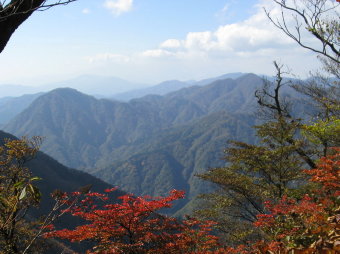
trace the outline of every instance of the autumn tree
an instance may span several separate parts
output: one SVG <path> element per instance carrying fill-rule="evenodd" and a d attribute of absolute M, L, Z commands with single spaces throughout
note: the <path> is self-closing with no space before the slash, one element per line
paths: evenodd
<path fill-rule="evenodd" d="M 82 242 L 87 241 L 94 242 L 94 247 L 86 253 L 199 253 L 207 253 L 217 247 L 217 238 L 210 233 L 212 226 L 212 222 L 202 222 L 189 217 L 182 221 L 159 214 L 160 210 L 171 207 L 171 202 L 183 197 L 184 192 L 175 190 L 170 192 L 169 196 L 161 198 L 141 197 L 135 197 L 131 195 L 125 195 L 120 197 L 121 202 L 112 204 L 108 202 L 108 195 L 97 193 L 88 193 L 66 212 L 86 220 L 85 224 L 72 229 L 53 230 L 44 236 L 48 238 L 52 237 L 64 239 L 74 242 Z M 70 193 L 71 196 L 82 197 L 80 192 Z M 111 192 L 115 189 L 109 189 L 105 192 Z M 99 200 L 103 202 L 100 206 L 98 203 Z"/>
<path fill-rule="evenodd" d="M 225 149 L 225 159 L 228 163 L 225 167 L 213 168 L 198 176 L 202 179 L 216 184 L 217 188 L 216 192 L 202 195 L 207 207 L 196 212 L 201 216 L 214 220 L 218 223 L 218 227 L 229 243 L 245 242 L 263 237 L 260 230 L 253 227 L 253 223 L 257 220 L 257 215 L 264 212 L 263 202 L 267 200 L 279 200 L 282 196 L 294 191 L 297 185 L 302 183 L 304 178 L 301 169 L 308 162 L 312 168 L 316 163 L 303 148 L 303 141 L 296 138 L 297 130 L 300 125 L 299 121 L 291 121 L 288 108 L 278 96 L 283 83 L 279 66 L 276 65 L 279 70 L 273 93 L 267 86 L 264 91 L 270 98 L 260 99 L 259 103 L 278 108 L 270 112 L 271 119 L 260 125 L 255 126 L 259 143 L 255 145 L 237 141 L 229 141 L 229 147 Z"/>
<path fill-rule="evenodd" d="M 50 229 L 49 226 L 59 218 L 78 201 L 77 197 L 67 198 L 62 191 L 56 190 L 51 194 L 54 204 L 45 215 L 38 218 L 30 213 L 35 209 L 39 209 L 41 194 L 34 182 L 44 180 L 34 176 L 27 164 L 36 157 L 42 140 L 39 136 L 28 139 L 24 138 L 20 139 L 8 139 L 0 140 L 0 254 L 8 254 L 45 253 L 46 249 L 54 251 L 66 250 L 62 244 L 48 240 L 41 237 L 45 232 Z M 79 188 L 80 193 L 87 193 L 92 186 L 89 185 Z"/>
<path fill-rule="evenodd" d="M 284 196 L 291 197 L 297 195 L 307 179 L 302 170 L 307 167 L 311 169 L 316 167 L 316 162 L 319 157 L 328 155 L 332 146 L 339 146 L 340 127 L 339 122 L 340 97 L 339 84 L 339 22 L 337 9 L 339 5 L 333 1 L 318 1 L 314 0 L 292 1 L 273 1 L 281 7 L 281 17 L 275 18 L 266 10 L 268 17 L 277 27 L 303 47 L 319 53 L 324 65 L 324 70 L 330 77 L 324 77 L 318 74 L 306 82 L 295 83 L 291 80 L 285 79 L 286 73 L 283 66 L 275 62 L 276 78 L 274 82 L 264 81 L 263 87 L 256 91 L 255 95 L 257 99 L 263 124 L 256 126 L 259 144 L 255 145 L 234 141 L 230 142 L 230 146 L 225 151 L 226 167 L 213 168 L 198 177 L 216 184 L 218 190 L 214 193 L 202 195 L 208 207 L 198 212 L 202 217 L 213 219 L 219 222 L 218 227 L 226 236 L 228 241 L 234 243 L 241 239 L 245 241 L 264 238 L 265 233 L 255 229 L 252 224 L 264 210 L 263 202 L 267 200 L 278 201 Z M 312 115 L 305 118 L 295 112 L 292 97 L 285 97 L 283 89 L 294 90 L 301 94 L 299 101 L 305 100 Z M 320 42 L 321 48 L 315 47 L 304 38 L 304 29 Z M 291 28 L 288 22 L 290 17 L 296 25 Z"/>
<path fill-rule="evenodd" d="M 276 202 L 267 201 L 265 205 L 266 207 L 266 213 L 257 215 L 258 219 L 254 225 L 263 229 L 267 234 L 267 238 L 260 244 L 275 253 L 283 253 L 288 250 L 305 251 L 304 253 L 336 253 L 340 251 L 340 217 L 339 219 L 340 211 L 340 148 L 332 148 L 333 154 L 321 158 L 315 169 L 305 170 L 304 173 L 310 176 L 309 181 L 314 184 L 312 191 L 298 199 L 285 196 L 280 200 Z"/>
<path fill-rule="evenodd" d="M 30 223 L 25 220 L 25 215 L 30 207 L 38 205 L 40 198 L 40 193 L 34 183 L 38 178 L 32 176 L 29 170 L 25 165 L 27 161 L 34 157 L 39 147 L 40 139 L 35 138 L 31 140 L 7 140 L 3 146 L 0 146 L 0 249 L 1 253 L 22 253 L 26 247 L 30 244 L 30 240 L 33 235 Z"/>
<path fill-rule="evenodd" d="M 43 11 L 55 6 L 60 5 L 64 5 L 73 2 L 77 0 L 0 0 L 0 53 L 2 52 L 10 39 L 12 35 L 19 26 L 25 21 L 36 11 Z"/>

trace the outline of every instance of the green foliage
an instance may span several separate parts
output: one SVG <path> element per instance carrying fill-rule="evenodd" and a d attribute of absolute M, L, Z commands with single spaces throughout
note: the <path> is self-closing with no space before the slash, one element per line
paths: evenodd
<path fill-rule="evenodd" d="M 207 218 L 217 218 L 222 232 L 226 233 L 227 241 L 235 244 L 235 232 L 241 229 L 241 234 L 236 234 L 236 240 L 262 240 L 268 232 L 258 231 L 258 235 L 253 235 L 254 231 L 250 222 L 259 214 L 263 214 L 264 222 L 269 218 L 263 211 L 263 201 L 268 200 L 275 203 L 287 196 L 301 197 L 305 192 L 310 193 L 313 184 L 305 185 L 307 178 L 303 176 L 302 169 L 306 167 L 316 168 L 316 158 L 321 154 L 325 156 L 329 154 L 331 146 L 339 146 L 339 100 L 340 96 L 339 87 L 339 38 L 338 33 L 339 23 L 338 19 L 326 17 L 329 12 L 332 17 L 338 17 L 337 4 L 327 0 L 294 2 L 273 0 L 282 10 L 282 19 L 273 19 L 269 11 L 265 10 L 268 17 L 273 24 L 301 46 L 323 55 L 324 68 L 333 79 L 325 78 L 318 74 L 312 79 L 302 83 L 292 85 L 293 82 L 286 82 L 283 77 L 283 67 L 274 62 L 277 73 L 274 85 L 268 81 L 264 82 L 264 86 L 255 93 L 262 115 L 268 121 L 256 127 L 260 145 L 252 145 L 235 141 L 225 150 L 228 166 L 221 168 L 214 168 L 198 177 L 218 185 L 217 193 L 202 196 L 208 203 L 207 208 L 199 211 L 200 215 Z M 301 98 L 307 98 L 312 114 L 309 124 L 303 123 L 303 119 L 298 119 L 299 112 L 292 112 L 292 101 L 282 96 L 282 87 L 289 84 L 297 91 L 302 94 Z M 323 45 L 321 50 L 312 47 L 304 42 L 301 36 L 303 25 Z M 286 11 L 292 14 L 296 23 L 295 30 L 291 30 L 286 21 Z M 268 231 L 280 232 L 278 227 L 268 227 Z M 317 204 L 313 204 L 309 207 L 312 212 L 317 210 Z M 289 221 L 285 219 L 277 223 L 289 225 Z M 267 248 L 260 253 L 272 250 Z M 269 253 L 283 253 L 274 251 Z M 292 218 L 296 216 L 293 211 Z M 301 213 L 306 212 L 302 208 Z M 300 219 L 298 215 L 296 220 Z"/>
<path fill-rule="evenodd" d="M 252 223 L 257 220 L 257 215 L 264 212 L 263 202 L 267 200 L 278 201 L 285 195 L 299 195 L 298 189 L 304 185 L 307 179 L 301 170 L 307 166 L 315 168 L 315 155 L 318 151 L 327 149 L 337 135 L 334 131 L 338 128 L 336 118 L 329 124 L 317 125 L 309 127 L 303 124 L 301 119 L 295 117 L 288 102 L 282 95 L 282 87 L 288 83 L 284 81 L 282 67 L 275 63 L 277 74 L 275 83 L 265 82 L 263 88 L 255 92 L 262 114 L 267 121 L 255 127 L 259 141 L 257 145 L 234 141 L 230 142 L 228 147 L 225 151 L 225 159 L 228 163 L 226 167 L 213 168 L 198 177 L 217 185 L 218 189 L 215 194 L 205 195 L 204 199 L 207 203 L 206 207 L 197 213 L 203 217 L 218 220 L 218 226 L 224 234 L 229 243 L 245 242 L 251 240 L 263 238 L 261 230 L 253 228 Z M 302 128 L 311 135 L 318 135 L 319 139 L 324 139 L 328 142 L 319 146 L 310 143 L 301 133 Z M 313 88 L 311 95 L 318 96 Z"/>
<path fill-rule="evenodd" d="M 340 250 L 339 241 L 340 237 L 339 232 L 339 222 L 338 218 L 340 210 L 339 189 L 340 191 L 340 177 L 339 173 L 340 167 L 340 148 L 331 148 L 333 154 L 323 157 L 319 160 L 315 169 L 307 170 L 303 172 L 310 176 L 309 182 L 314 183 L 314 188 L 310 189 L 309 193 L 304 193 L 304 195 L 298 199 L 292 198 L 285 196 L 277 202 L 266 201 L 266 214 L 262 214 L 258 215 L 258 219 L 254 225 L 263 229 L 267 234 L 267 238 L 263 243 L 274 253 L 282 253 L 289 249 L 295 250 L 299 249 L 305 253 L 336 253 Z M 277 246 L 271 249 L 270 245 Z"/>
<path fill-rule="evenodd" d="M 82 186 L 92 184 L 92 191 L 98 191 L 104 188 L 111 188 L 112 186 L 86 173 L 63 166 L 55 160 L 41 152 L 37 152 L 37 153 L 32 160 L 27 160 L 25 163 L 25 167 L 30 171 L 31 184 L 39 188 L 40 192 L 42 193 L 39 206 L 32 206 L 27 211 L 25 217 L 29 222 L 22 223 L 22 227 L 27 227 L 27 232 L 32 229 L 38 229 L 41 227 L 41 223 L 52 210 L 55 204 L 55 200 L 50 195 L 54 190 L 58 189 L 70 192 L 76 190 Z M 60 242 L 54 241 L 48 241 L 38 238 L 36 241 L 35 247 L 39 247 L 39 250 L 46 249 L 46 253 L 72 253 L 64 246 Z M 79 225 L 80 221 L 70 217 L 71 216 L 63 216 L 54 222 L 59 227 L 63 227 Z M 3 145 L 6 140 L 17 140 L 14 136 L 0 131 L 0 144 Z M 80 246 L 75 244 L 71 244 L 71 248 L 75 251 L 80 253 L 84 253 L 84 246 Z M 117 196 L 125 195 L 123 191 L 116 191 L 113 196 L 113 203 Z M 21 238 L 19 243 L 25 244 L 25 238 Z M 33 175 L 44 180 L 37 180 Z M 27 250 L 29 254 L 31 249 Z M 26 159 L 33 158 L 32 156 Z M 26 195 L 29 194 L 26 190 Z"/>
<path fill-rule="evenodd" d="M 304 125 L 302 128 L 302 134 L 307 137 L 309 141 L 315 144 L 320 145 L 337 146 L 335 145 L 340 144 L 340 119 L 339 119 L 334 116 L 333 116 L 328 119 L 324 120 L 318 120 L 309 125 Z"/>
<path fill-rule="evenodd" d="M 269 122 L 257 127 L 258 136 L 261 141 L 261 145 L 251 145 L 246 143 L 233 141 L 225 151 L 225 160 L 229 163 L 227 167 L 214 168 L 198 176 L 207 181 L 217 184 L 219 188 L 215 194 L 202 196 L 208 203 L 207 208 L 197 213 L 204 217 L 217 220 L 220 224 L 219 227 L 226 235 L 227 240 L 234 242 L 253 239 L 259 236 L 260 232 L 253 228 L 251 224 L 256 220 L 256 214 L 264 212 L 262 203 L 266 200 L 276 200 L 295 189 L 297 183 L 304 179 L 300 170 L 303 163 L 300 157 L 296 154 L 297 144 L 291 145 L 286 142 L 287 137 L 291 137 L 292 133 L 295 129 L 295 124 L 291 123 L 290 128 L 281 128 L 289 126 L 279 121 L 277 122 Z"/>
<path fill-rule="evenodd" d="M 33 183 L 41 178 L 36 177 L 32 177 L 29 169 L 25 166 L 27 162 L 34 157 L 38 150 L 41 139 L 36 137 L 31 140 L 24 139 L 20 140 L 7 140 L 3 146 L 0 146 L 0 246 L 0 250 L 4 253 L 21 253 L 30 243 L 30 239 L 34 234 L 32 225 L 24 219 L 29 208 L 38 205 L 40 200 L 41 195 L 39 190 Z"/>

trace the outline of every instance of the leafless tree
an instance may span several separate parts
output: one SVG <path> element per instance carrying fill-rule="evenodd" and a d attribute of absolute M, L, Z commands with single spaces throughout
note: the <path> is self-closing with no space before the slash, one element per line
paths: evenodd
<path fill-rule="evenodd" d="M 65 5 L 78 0 L 0 0 L 0 53 L 3 51 L 15 30 L 26 20 L 30 17 L 33 12 L 38 11 L 44 11 L 52 7 L 59 5 Z"/>
<path fill-rule="evenodd" d="M 272 23 L 278 28 L 304 48 L 311 50 L 333 61 L 338 64 L 340 63 L 340 21 L 339 8 L 340 4 L 338 0 L 278 0 L 273 0 L 281 9 L 281 15 L 277 18 L 274 17 L 269 10 L 265 9 L 266 14 Z M 306 30 L 312 34 L 320 43 L 320 47 L 315 47 L 305 39 L 302 33 Z M 294 21 L 294 27 L 289 26 L 288 17 L 292 17 Z M 292 15 L 287 15 L 289 13 Z"/>

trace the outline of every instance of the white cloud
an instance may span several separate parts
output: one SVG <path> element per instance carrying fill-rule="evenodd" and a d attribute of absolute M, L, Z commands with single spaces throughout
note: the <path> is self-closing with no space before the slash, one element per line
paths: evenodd
<path fill-rule="evenodd" d="M 170 49 L 177 48 L 181 47 L 181 41 L 176 39 L 169 39 L 167 40 L 162 43 L 161 43 L 160 47 L 162 48 L 166 48 Z"/>
<path fill-rule="evenodd" d="M 214 39 L 213 33 L 208 31 L 204 32 L 192 32 L 188 33 L 186 39 L 184 43 L 186 49 L 191 50 L 201 50 L 206 51 L 211 49 L 215 46 L 216 42 Z"/>
<path fill-rule="evenodd" d="M 113 14 L 118 15 L 122 14 L 123 13 L 128 12 L 132 9 L 133 5 L 133 0 L 106 0 L 105 5 L 104 3 L 105 8 L 109 9 Z"/>
<path fill-rule="evenodd" d="M 160 49 L 155 49 L 153 50 L 147 50 L 141 53 L 141 56 L 148 57 L 153 57 L 157 58 L 162 57 L 166 57 L 173 56 L 174 54 L 166 50 Z"/>
<path fill-rule="evenodd" d="M 131 53 L 127 56 L 108 53 L 87 58 L 88 62 L 98 65 L 101 69 L 107 66 L 108 72 L 115 70 L 118 76 L 124 73 L 128 77 L 132 71 L 135 76 L 144 79 L 150 79 L 159 78 L 159 80 L 174 79 L 197 79 L 215 76 L 230 72 L 250 72 L 271 75 L 275 72 L 271 63 L 275 60 L 288 65 L 297 75 L 307 76 L 309 70 L 320 67 L 314 54 L 301 48 L 292 40 L 286 36 L 271 23 L 262 9 L 265 5 L 274 17 L 280 14 L 280 10 L 272 1 L 264 0 L 259 0 L 259 4 L 255 6 L 254 14 L 241 22 L 229 23 L 208 31 L 188 32 L 183 38 L 170 38 L 159 43 L 158 47 L 147 49 L 141 52 Z M 312 43 L 316 43 L 311 36 L 304 33 L 302 37 Z M 294 24 L 294 20 L 287 16 L 286 20 L 290 26 Z"/>
<path fill-rule="evenodd" d="M 263 10 L 263 5 L 272 11 L 272 15 L 280 15 L 280 11 L 277 6 L 272 4 L 271 1 L 262 1 L 254 7 L 258 10 L 254 14 L 247 19 L 241 22 L 223 25 L 212 31 L 196 32 L 189 32 L 184 39 L 168 39 L 161 43 L 157 49 L 152 49 L 145 51 L 142 55 L 148 57 L 168 57 L 169 55 L 183 59 L 186 54 L 189 57 L 205 56 L 213 58 L 218 57 L 236 55 L 234 56 L 248 57 L 260 55 L 262 56 L 267 52 L 269 57 L 274 58 L 273 53 L 281 51 L 282 52 L 288 49 L 299 48 L 293 41 L 273 26 Z M 289 24 L 293 19 L 286 18 Z M 225 12 L 228 6 L 225 6 Z"/>

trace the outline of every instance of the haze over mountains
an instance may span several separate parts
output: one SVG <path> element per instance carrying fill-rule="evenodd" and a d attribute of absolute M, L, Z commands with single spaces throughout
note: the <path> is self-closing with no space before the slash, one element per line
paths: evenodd
<path fill-rule="evenodd" d="M 83 75 L 72 79 L 51 83 L 39 86 L 34 86 L 12 85 L 6 84 L 0 85 L 0 98 L 5 97 L 14 97 L 21 96 L 25 94 L 31 94 L 43 92 L 47 92 L 57 88 L 63 87 L 67 87 L 76 89 L 84 93 L 93 95 L 104 96 L 109 96 L 118 93 L 120 93 L 149 86 L 151 85 L 132 82 L 128 81 L 115 77 L 105 76 L 87 75 Z"/>
<path fill-rule="evenodd" d="M 253 142 L 254 138 L 252 126 L 256 120 L 253 113 L 255 104 L 254 90 L 262 85 L 262 79 L 254 74 L 247 74 L 235 79 L 218 79 L 207 85 L 186 87 L 164 95 L 150 95 L 127 102 L 121 102 L 104 99 L 98 99 L 69 88 L 57 89 L 42 95 L 33 101 L 31 105 L 9 122 L 3 129 L 18 136 L 27 135 L 37 135 L 46 137 L 42 150 L 65 165 L 91 173 L 112 184 L 120 186 L 123 190 L 137 194 L 163 195 L 173 188 L 186 190 L 188 200 L 211 187 L 201 183 L 195 175 L 210 167 L 223 165 L 222 152 L 228 139 L 235 139 Z M 187 200 L 181 204 L 186 205 Z"/>
<path fill-rule="evenodd" d="M 122 93 L 115 94 L 112 98 L 117 100 L 124 101 L 128 101 L 135 98 L 139 98 L 144 96 L 153 94 L 154 95 L 164 95 L 171 92 L 178 90 L 182 88 L 189 87 L 194 85 L 199 86 L 203 86 L 211 83 L 217 80 L 221 80 L 229 78 L 234 79 L 240 77 L 246 73 L 230 73 L 224 75 L 212 78 L 200 80 L 201 81 L 185 81 L 187 82 L 177 80 L 173 80 L 165 81 L 157 85 L 145 88 L 139 89 L 134 90 Z"/>
<path fill-rule="evenodd" d="M 32 94 L 51 91 L 53 89 L 66 87 L 75 89 L 83 93 L 99 97 L 112 98 L 120 97 L 124 100 L 128 100 L 134 98 L 141 97 L 148 94 L 157 94 L 162 95 L 169 92 L 177 90 L 181 88 L 193 85 L 205 85 L 219 79 L 232 78 L 236 78 L 243 75 L 245 73 L 230 73 L 221 76 L 197 81 L 166 81 L 153 86 L 149 84 L 140 83 L 128 81 L 117 77 L 109 76 L 87 75 L 82 75 L 71 79 L 37 86 L 33 86 L 16 84 L 0 84 L 0 100 L 4 99 L 4 97 L 16 97 L 28 94 Z M 129 98 L 124 98 L 126 96 Z"/>
<path fill-rule="evenodd" d="M 61 82 L 58 82 L 35 87 L 15 85 L 0 85 L 0 127 L 6 123 L 23 110 L 38 97 L 43 94 L 57 88 L 64 87 L 72 88 L 89 95 L 92 95 L 98 98 L 109 98 L 121 101 L 128 101 L 134 98 L 139 98 L 150 94 L 161 95 L 187 87 L 195 85 L 203 86 L 216 80 L 228 78 L 236 78 L 243 75 L 243 73 L 230 73 L 217 77 L 196 81 L 189 81 L 185 82 L 176 80 L 166 81 L 153 86 L 131 82 L 115 77 L 108 77 L 89 75 L 85 75 L 72 79 Z"/>
<path fill-rule="evenodd" d="M 0 126 L 6 123 L 10 120 L 16 115 L 20 113 L 32 103 L 35 99 L 39 97 L 43 93 L 37 93 L 35 94 L 30 94 L 24 95 L 17 97 L 8 97 L 0 98 Z"/>

